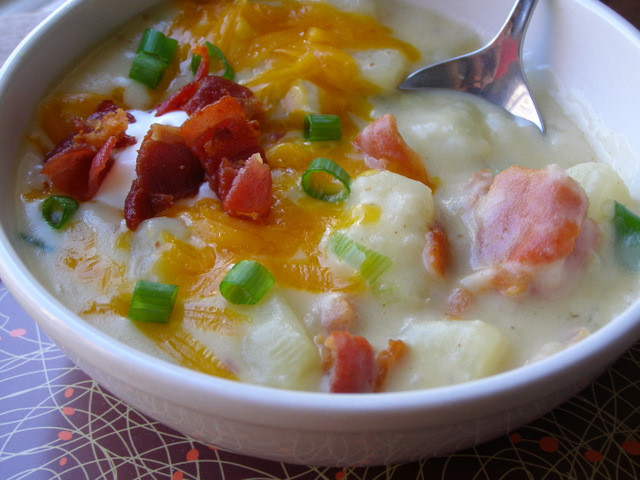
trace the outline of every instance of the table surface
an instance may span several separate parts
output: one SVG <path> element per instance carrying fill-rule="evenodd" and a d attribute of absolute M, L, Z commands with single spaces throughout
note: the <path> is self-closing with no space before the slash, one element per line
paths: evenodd
<path fill-rule="evenodd" d="M 98 479 L 184 480 L 191 479 L 286 479 L 367 480 L 432 479 L 517 480 L 640 479 L 640 341 L 636 344 L 595 382 L 570 400 L 543 417 L 502 437 L 456 454 L 407 464 L 364 468 L 326 468 L 291 465 L 257 459 L 228 452 L 200 443 L 142 415 L 103 389 L 72 363 L 41 331 L 0 282 L 0 480 L 61 479 L 65 480 Z M 0 64 L 7 57 L 18 41 L 61 0 L 0 0 Z M 602 0 L 640 28 L 640 0 Z"/>

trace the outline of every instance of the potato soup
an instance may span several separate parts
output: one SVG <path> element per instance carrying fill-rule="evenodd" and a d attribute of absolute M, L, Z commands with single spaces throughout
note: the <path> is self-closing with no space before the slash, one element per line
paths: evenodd
<path fill-rule="evenodd" d="M 637 261 L 620 254 L 638 209 L 631 193 L 610 164 L 610 148 L 593 125 L 574 113 L 583 111 L 544 69 L 528 71 L 529 80 L 548 129 L 544 135 L 535 127 L 471 96 L 445 91 L 400 92 L 396 86 L 413 69 L 476 49 L 479 40 L 469 31 L 413 4 L 378 0 L 344 1 L 242 0 L 180 1 L 149 11 L 90 53 L 44 99 L 25 140 L 18 200 L 25 256 L 38 277 L 67 307 L 107 334 L 156 357 L 216 376 L 280 388 L 342 393 L 396 391 L 449 385 L 484 377 L 545 358 L 593 333 L 638 297 Z"/>

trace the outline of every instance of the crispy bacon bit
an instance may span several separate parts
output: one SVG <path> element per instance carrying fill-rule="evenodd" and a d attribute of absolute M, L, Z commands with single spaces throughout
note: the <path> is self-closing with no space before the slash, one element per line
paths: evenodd
<path fill-rule="evenodd" d="M 210 179 L 215 177 L 219 165 L 223 158 L 233 162 L 246 159 L 255 153 L 262 153 L 258 143 L 260 132 L 258 124 L 247 119 L 241 106 L 233 97 L 228 96 L 198 111 L 189 117 L 180 128 L 180 133 L 194 153 L 200 158 Z"/>
<path fill-rule="evenodd" d="M 408 349 L 407 345 L 401 340 L 389 340 L 387 349 L 384 350 L 378 353 L 376 357 L 376 375 L 373 392 L 380 392 L 382 389 L 390 370 L 402 360 Z"/>
<path fill-rule="evenodd" d="M 63 192 L 73 196 L 80 201 L 85 201 L 90 199 L 95 193 L 90 190 L 89 183 L 89 177 L 93 161 L 97 155 L 95 150 L 87 145 L 71 145 L 66 148 L 62 148 L 47 159 L 42 169 L 42 173 L 50 178 L 52 183 L 55 187 Z M 96 182 L 91 182 L 92 186 Z"/>
<path fill-rule="evenodd" d="M 568 256 L 573 250 L 588 208 L 588 199 L 580 186 L 559 167 L 552 165 L 539 170 L 529 169 L 515 166 L 503 171 L 496 176 L 486 196 L 479 200 L 475 209 L 475 217 L 478 227 L 477 240 L 475 244 L 475 258 L 482 264 L 493 264 L 512 261 L 528 264 L 549 263 Z"/>
<path fill-rule="evenodd" d="M 447 300 L 446 314 L 456 318 L 460 318 L 472 308 L 476 301 L 475 296 L 470 290 L 463 288 L 457 288 L 452 291 Z"/>
<path fill-rule="evenodd" d="M 586 219 L 588 199 L 581 187 L 558 166 L 551 165 L 539 170 L 516 167 L 508 168 L 497 175 L 486 194 L 477 200 L 473 213 L 477 229 L 473 244 L 472 257 L 473 267 L 481 270 L 474 280 L 488 281 L 493 287 L 509 295 L 520 295 L 532 289 L 549 292 L 562 285 L 566 267 L 581 268 L 587 256 L 577 245 L 587 244 L 592 249 L 597 243 L 598 234 L 588 227 Z M 577 262 L 572 259 L 579 253 L 582 260 Z M 586 235 L 589 239 L 578 242 L 579 238 Z"/>
<path fill-rule="evenodd" d="M 272 202 L 272 181 L 269 167 L 263 162 L 264 154 L 258 143 L 260 132 L 257 122 L 247 119 L 241 106 L 235 98 L 228 96 L 194 113 L 180 128 L 180 132 L 186 143 L 199 158 L 205 170 L 207 179 L 211 187 L 218 195 L 226 212 L 232 215 L 253 218 L 263 218 L 268 215 Z"/>
<path fill-rule="evenodd" d="M 77 134 L 74 140 L 77 143 L 87 143 L 99 149 L 111 136 L 116 136 L 117 142 L 114 148 L 122 148 L 136 143 L 135 139 L 125 133 L 129 124 L 135 122 L 135 117 L 118 106 L 110 100 L 103 100 L 96 108 L 95 112 L 86 118 L 84 122 L 76 117 L 75 122 Z"/>
<path fill-rule="evenodd" d="M 63 192 L 73 196 L 80 201 L 86 201 L 92 198 L 97 192 L 113 161 L 111 154 L 114 148 L 119 148 L 130 143 L 132 139 L 125 133 L 131 118 L 127 113 L 110 101 L 102 101 L 93 114 L 84 119 L 74 118 L 74 125 L 77 133 L 71 135 L 55 146 L 51 151 L 46 154 L 42 173 L 50 178 L 54 186 Z"/>
<path fill-rule="evenodd" d="M 165 125 L 153 124 L 144 139 L 138 153 L 136 168 L 137 177 L 125 201 L 124 214 L 128 229 L 135 230 L 141 222 L 156 215 L 172 205 L 177 200 L 195 195 L 204 179 L 204 171 L 198 158 L 193 154 L 180 135 L 179 128 Z"/>
<path fill-rule="evenodd" d="M 196 79 L 172 95 L 164 102 L 156 107 L 157 116 L 176 110 L 181 109 L 191 115 L 204 108 L 228 96 L 235 98 L 242 107 L 248 119 L 259 121 L 264 117 L 264 110 L 262 104 L 255 96 L 251 90 L 237 83 L 219 76 L 207 75 L 200 78 L 196 75 Z M 202 62 L 198 72 L 204 71 Z"/>
<path fill-rule="evenodd" d="M 426 234 L 426 243 L 423 252 L 423 262 L 427 270 L 431 276 L 439 280 L 444 279 L 450 260 L 450 244 L 446 233 L 443 227 L 436 223 L 431 225 L 429 230 Z"/>
<path fill-rule="evenodd" d="M 224 209 L 230 215 L 250 218 L 254 220 L 266 217 L 269 213 L 273 201 L 271 173 L 269 167 L 265 165 L 260 154 L 256 153 L 239 165 L 230 163 L 226 158 L 221 162 L 219 170 L 218 194 Z"/>
<path fill-rule="evenodd" d="M 386 114 L 365 127 L 363 131 L 355 137 L 354 144 L 366 155 L 365 162 L 371 168 L 388 170 L 421 182 L 428 186 L 433 190 L 436 186 L 431 179 L 420 155 L 412 149 L 405 141 L 398 130 L 395 116 L 391 114 Z"/>
<path fill-rule="evenodd" d="M 342 293 L 335 292 L 325 296 L 315 307 L 310 314 L 321 325 L 323 332 L 328 334 L 334 331 L 348 331 L 352 329 L 356 323 L 357 319 L 356 314 L 346 295 Z"/>
<path fill-rule="evenodd" d="M 258 144 L 260 132 L 257 122 L 249 121 L 237 101 L 232 97 L 224 97 L 223 99 L 200 110 L 191 116 L 181 128 L 181 133 L 194 152 L 206 163 L 205 168 L 212 171 L 217 167 L 220 161 L 224 158 L 232 162 L 245 159 L 254 154 L 262 151 Z"/>
<path fill-rule="evenodd" d="M 329 385 L 330 393 L 365 393 L 373 391 L 376 374 L 376 365 L 372 347 L 364 337 L 356 336 L 344 331 L 334 331 L 325 341 L 325 345 L 329 348 L 331 355 L 331 365 Z"/>

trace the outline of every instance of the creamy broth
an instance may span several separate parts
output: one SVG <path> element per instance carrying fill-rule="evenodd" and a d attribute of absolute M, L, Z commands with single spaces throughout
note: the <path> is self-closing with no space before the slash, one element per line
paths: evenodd
<path fill-rule="evenodd" d="M 390 30 L 372 37 L 371 46 L 336 48 L 325 55 L 355 59 L 355 85 L 366 94 L 334 92 L 320 80 L 317 85 L 304 78 L 287 83 L 285 90 L 270 89 L 261 78 L 284 79 L 270 72 L 264 60 L 237 70 L 236 81 L 253 89 L 266 108 L 262 142 L 272 177 L 275 201 L 265 223 L 231 217 L 222 211 L 216 195 L 205 182 L 196 196 L 181 201 L 130 231 L 123 218 L 124 201 L 135 177 L 136 153 L 151 123 L 180 126 L 189 116 L 180 110 L 156 118 L 152 107 L 191 81 L 187 43 L 200 41 L 199 35 L 210 34 L 188 3 L 166 5 L 137 20 L 87 58 L 59 84 L 44 105 L 50 107 L 60 95 L 92 94 L 112 98 L 137 119 L 126 130 L 138 143 L 113 152 L 114 164 L 94 197 L 81 205 L 69 227 L 54 231 L 42 221 L 41 200 L 56 191 L 41 173 L 44 153 L 56 143 L 42 114 L 33 123 L 22 162 L 20 207 L 27 260 L 40 279 L 69 308 L 106 333 L 149 354 L 211 374 L 276 387 L 310 390 L 330 390 L 337 346 L 327 341 L 335 330 L 366 339 L 374 355 L 391 348 L 389 340 L 400 341 L 406 348 L 392 360 L 379 391 L 406 390 L 458 383 L 489 375 L 538 360 L 570 345 L 606 324 L 638 295 L 638 278 L 615 263 L 613 248 L 613 199 L 634 208 L 632 196 L 602 154 L 609 149 L 597 141 L 598 132 L 579 128 L 567 112 L 577 111 L 546 70 L 529 72 L 535 95 L 547 125 L 547 134 L 475 98 L 446 91 L 398 92 L 395 87 L 412 68 L 470 51 L 479 45 L 472 33 L 428 11 L 395 2 L 333 0 L 334 6 L 373 16 Z M 600 235 L 579 268 L 568 273 L 570 281 L 556 282 L 554 269 L 543 280 L 552 282 L 553 293 L 533 288 L 515 295 L 490 286 L 482 268 L 473 268 L 474 206 L 469 207 L 469 179 L 480 170 L 494 176 L 514 165 L 539 170 L 553 163 L 583 187 L 590 202 L 588 216 Z M 351 143 L 367 125 L 386 114 L 394 114 L 401 136 L 422 159 L 434 183 L 434 191 L 423 183 L 389 171 L 369 169 L 363 153 Z M 127 78 L 142 30 L 150 26 L 181 42 L 179 57 L 156 92 Z M 277 281 L 264 298 L 255 306 L 233 305 L 221 296 L 217 285 L 233 263 L 248 257 L 264 263 Z M 319 156 L 330 157 L 352 174 L 351 196 L 336 205 L 311 198 L 300 191 L 300 177 L 310 160 Z M 143 324 L 126 318 L 132 290 L 138 279 L 179 285 L 178 301 L 168 324 Z M 330 244 L 336 231 L 392 260 L 376 282 L 368 282 L 331 252 Z M 301 137 L 302 115 L 335 108 L 342 101 L 343 133 L 341 142 L 306 142 Z M 436 224 L 443 228 L 450 243 L 451 260 L 443 279 L 431 273 L 423 262 L 426 238 Z M 460 288 L 474 299 L 469 306 L 451 313 L 451 293 Z M 234 34 L 250 38 L 256 32 L 241 20 Z"/>

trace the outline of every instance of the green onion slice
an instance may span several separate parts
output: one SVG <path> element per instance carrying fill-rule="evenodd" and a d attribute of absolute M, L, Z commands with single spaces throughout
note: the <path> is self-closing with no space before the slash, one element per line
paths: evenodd
<path fill-rule="evenodd" d="M 163 33 L 153 29 L 146 29 L 143 35 L 129 72 L 129 77 L 132 79 L 142 83 L 152 89 L 156 89 L 171 62 L 179 43 L 174 39 L 166 37 Z"/>
<path fill-rule="evenodd" d="M 79 206 L 78 202 L 74 198 L 67 196 L 50 196 L 42 203 L 41 208 L 42 214 L 46 222 L 54 229 L 59 229 L 65 225 L 77 210 Z"/>
<path fill-rule="evenodd" d="M 174 285 L 145 281 L 138 281 L 134 289 L 128 315 L 131 320 L 158 323 L 168 323 L 172 311 L 176 301 L 178 287 Z"/>
<path fill-rule="evenodd" d="M 161 58 L 140 51 L 135 57 L 129 72 L 129 78 L 137 81 L 152 89 L 156 89 L 168 67 L 168 66 Z"/>
<path fill-rule="evenodd" d="M 345 200 L 349 197 L 350 193 L 351 178 L 345 170 L 332 160 L 324 157 L 320 157 L 315 159 L 311 162 L 301 178 L 301 186 L 305 193 L 312 197 L 329 202 L 336 203 Z"/>
<path fill-rule="evenodd" d="M 209 42 L 205 42 L 208 52 L 210 58 L 213 59 L 219 60 L 222 64 L 225 70 L 222 77 L 229 80 L 233 80 L 235 76 L 235 72 L 231 66 L 228 62 L 223 52 L 217 47 Z"/>
<path fill-rule="evenodd" d="M 366 281 L 371 284 L 375 283 L 380 276 L 391 267 L 393 262 L 390 258 L 353 240 L 346 235 L 340 232 L 335 232 L 329 237 L 328 244 L 328 248 L 331 253 L 335 254 L 338 258 L 357 270 Z"/>
<path fill-rule="evenodd" d="M 303 131 L 305 140 L 316 141 L 341 140 L 342 130 L 340 117 L 336 115 L 309 114 L 305 116 L 303 123 Z"/>
<path fill-rule="evenodd" d="M 191 58 L 190 67 L 191 72 L 195 75 L 196 74 L 202 60 L 202 56 L 198 54 L 194 54 Z"/>
<path fill-rule="evenodd" d="M 138 48 L 137 53 L 144 53 L 158 57 L 161 60 L 166 64 L 170 64 L 178 46 L 178 42 L 174 39 L 166 37 L 163 33 L 153 29 L 146 29 L 144 32 Z"/>
<path fill-rule="evenodd" d="M 254 305 L 262 298 L 275 282 L 274 277 L 268 269 L 258 262 L 250 260 L 244 260 L 235 264 L 223 279 L 220 285 L 220 291 L 226 300 L 234 304 L 249 305 Z"/>
<path fill-rule="evenodd" d="M 632 271 L 640 271 L 640 218 L 620 203 L 614 201 L 614 213 L 615 243 L 615 254 L 619 263 L 626 268 Z"/>
<path fill-rule="evenodd" d="M 23 232 L 19 232 L 18 236 L 25 242 L 30 245 L 46 252 L 52 252 L 54 249 L 46 244 L 46 243 L 37 237 Z"/>

